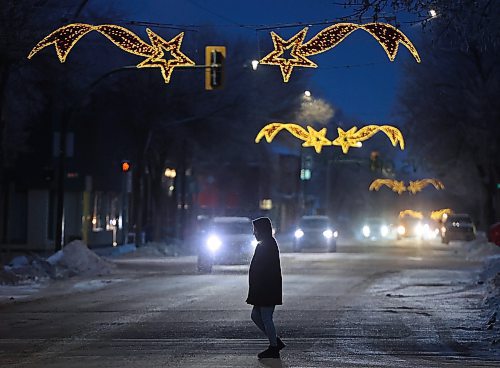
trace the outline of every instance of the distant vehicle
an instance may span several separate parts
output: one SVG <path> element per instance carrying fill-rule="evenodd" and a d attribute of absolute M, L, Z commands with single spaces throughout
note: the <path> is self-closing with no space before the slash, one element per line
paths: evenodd
<path fill-rule="evenodd" d="M 197 264 L 199 273 L 210 273 L 214 264 L 243 264 L 248 263 L 252 256 L 257 243 L 253 233 L 252 221 L 247 217 L 214 217 L 209 223 L 198 247 L 198 260 Z"/>
<path fill-rule="evenodd" d="M 441 228 L 441 242 L 447 245 L 450 241 L 457 240 L 464 240 L 468 241 L 476 239 L 476 229 L 474 224 L 472 220 L 468 214 L 452 214 L 447 216 Z"/>
<path fill-rule="evenodd" d="M 294 233 L 294 237 L 293 248 L 295 252 L 300 252 L 306 249 L 318 248 L 327 250 L 329 252 L 336 252 L 337 245 L 338 231 L 333 225 L 329 217 L 325 216 L 302 216 Z"/>
<path fill-rule="evenodd" d="M 404 217 L 399 219 L 397 230 L 397 239 L 407 238 L 430 239 L 435 239 L 439 233 L 438 224 L 433 220 L 428 219 L 428 220 L 411 217 Z"/>
<path fill-rule="evenodd" d="M 375 217 L 368 218 L 362 223 L 361 232 L 364 239 L 368 240 L 378 240 L 387 238 L 390 234 L 390 227 L 388 223 L 383 218 Z"/>
<path fill-rule="evenodd" d="M 500 222 L 499 222 L 495 224 L 494 224 L 489 228 L 488 235 L 488 241 L 500 246 Z"/>

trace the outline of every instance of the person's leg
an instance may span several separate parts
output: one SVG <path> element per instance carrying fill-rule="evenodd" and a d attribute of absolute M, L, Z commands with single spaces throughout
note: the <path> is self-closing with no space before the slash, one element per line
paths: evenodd
<path fill-rule="evenodd" d="M 251 313 L 251 318 L 252 320 L 261 331 L 265 334 L 266 334 L 266 332 L 264 324 L 262 318 L 260 310 L 260 307 L 256 306 L 254 306 Z"/>
<path fill-rule="evenodd" d="M 264 326 L 265 332 L 270 342 L 270 346 L 277 347 L 277 338 L 276 331 L 273 320 L 273 315 L 275 306 L 268 306 L 264 307 L 260 307 L 260 313 L 262 321 Z"/>

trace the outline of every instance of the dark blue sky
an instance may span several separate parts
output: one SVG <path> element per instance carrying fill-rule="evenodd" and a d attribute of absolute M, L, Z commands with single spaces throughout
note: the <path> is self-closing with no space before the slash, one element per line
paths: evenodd
<path fill-rule="evenodd" d="M 401 46 L 394 62 L 390 62 L 381 46 L 368 34 L 360 30 L 355 32 L 335 48 L 323 54 L 310 58 L 320 66 L 316 69 L 297 68 L 292 75 L 292 80 L 295 73 L 311 73 L 314 86 L 310 86 L 312 93 L 323 97 L 350 117 L 365 123 L 377 123 L 382 124 L 397 123 L 398 119 L 393 113 L 396 107 L 396 95 L 403 78 L 403 62 L 413 59 L 405 47 Z M 113 2 L 112 8 L 129 20 L 165 23 L 182 25 L 199 24 L 211 25 L 222 33 L 241 34 L 255 39 L 256 55 L 258 51 L 259 38 L 261 44 L 266 38 L 270 39 L 269 31 L 255 31 L 255 27 L 295 23 L 310 23 L 326 21 L 338 22 L 336 18 L 349 14 L 350 10 L 334 4 L 331 0 L 302 1 L 292 0 L 255 0 L 251 1 L 217 0 L 208 1 L 198 0 L 169 1 L 161 0 L 123 1 L 117 0 Z M 405 27 L 401 28 L 419 48 L 416 37 L 421 29 L 417 26 L 412 28 Z M 301 29 L 301 27 L 274 29 L 280 36 L 288 38 Z M 306 40 L 329 25 L 310 26 Z M 99 6 L 99 2 L 91 0 L 88 6 L 95 9 Z M 280 74 L 279 66 L 259 66 L 274 69 Z M 271 51 L 264 48 L 261 51 L 261 57 Z M 253 25 L 250 27 L 241 27 L 241 25 Z M 249 55 L 250 60 L 254 55 Z"/>

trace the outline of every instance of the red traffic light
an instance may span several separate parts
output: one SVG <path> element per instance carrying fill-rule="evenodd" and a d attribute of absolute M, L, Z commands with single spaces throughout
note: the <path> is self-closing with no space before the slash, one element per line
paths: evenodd
<path fill-rule="evenodd" d="M 131 167 L 130 163 L 128 162 L 130 161 L 122 161 L 121 166 L 121 170 L 122 172 L 126 172 L 130 171 Z"/>

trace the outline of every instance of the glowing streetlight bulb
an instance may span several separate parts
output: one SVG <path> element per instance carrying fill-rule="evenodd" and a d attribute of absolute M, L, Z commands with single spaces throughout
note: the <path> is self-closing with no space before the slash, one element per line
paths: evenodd
<path fill-rule="evenodd" d="M 432 18 L 434 18 L 438 15 L 437 14 L 436 10 L 432 9 L 431 10 L 430 8 L 429 13 Z"/>
<path fill-rule="evenodd" d="M 307 89 L 304 93 L 305 96 L 307 97 L 311 97 L 311 92 L 308 90 Z"/>
<path fill-rule="evenodd" d="M 253 70 L 257 70 L 259 63 L 259 61 L 254 59 L 254 60 L 251 61 L 252 68 Z"/>

